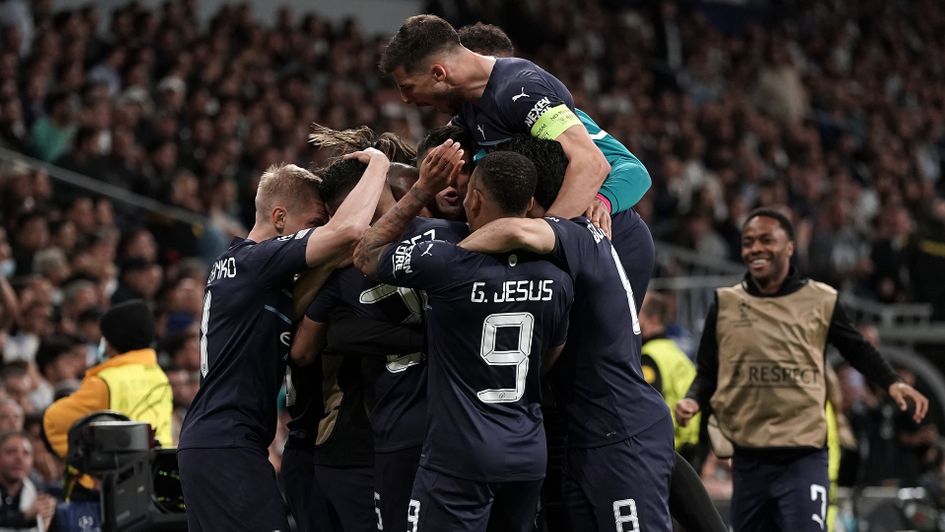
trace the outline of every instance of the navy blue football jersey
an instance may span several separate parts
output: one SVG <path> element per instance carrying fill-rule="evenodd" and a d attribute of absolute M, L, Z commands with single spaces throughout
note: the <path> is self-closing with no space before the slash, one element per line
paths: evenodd
<path fill-rule="evenodd" d="M 530 61 L 518 58 L 497 58 L 482 97 L 475 103 L 463 103 L 458 114 L 454 119 L 454 123 L 463 128 L 475 139 L 479 146 L 488 149 L 505 141 L 515 134 L 529 134 L 539 138 L 554 139 L 570 126 L 581 124 L 574 112 L 574 105 L 571 93 L 558 79 Z"/>
<path fill-rule="evenodd" d="M 655 265 L 654 245 L 649 229 L 639 215 L 632 209 L 612 215 L 612 246 L 617 252 L 632 289 L 637 309 L 641 308 Z"/>
<path fill-rule="evenodd" d="M 539 480 L 545 476 L 546 444 L 539 405 L 541 358 L 547 350 L 564 343 L 567 332 L 568 309 L 573 296 L 571 277 L 548 261 L 521 254 L 490 256 L 469 252 L 449 242 L 437 241 L 390 245 L 379 259 L 378 278 L 388 283 L 427 291 L 428 401 L 426 434 L 420 465 L 449 475 L 484 482 Z"/>
<path fill-rule="evenodd" d="M 182 425 L 179 448 L 268 447 L 275 435 L 277 416 L 277 396 L 283 382 L 292 333 L 292 289 L 295 275 L 306 269 L 305 249 L 314 229 L 307 230 L 258 243 L 237 238 L 213 264 L 205 293 L 200 329 L 201 385 Z"/>
<path fill-rule="evenodd" d="M 568 343 L 554 371 L 555 381 L 567 414 L 569 444 L 581 447 L 596 447 L 631 437 L 667 415 L 669 410 L 661 397 L 644 379 L 640 365 L 641 338 L 635 303 L 629 281 L 620 260 L 606 236 L 587 219 L 581 216 L 573 221 L 550 217 L 546 219 L 555 233 L 556 241 L 553 254 L 566 267 L 574 281 L 575 299 L 572 307 Z"/>
<path fill-rule="evenodd" d="M 426 420 L 426 353 L 409 353 L 390 353 L 377 373 L 374 385 L 374 406 L 371 412 L 371 425 L 374 432 L 374 452 L 392 452 L 422 445 Z M 335 272 L 325 284 L 307 314 L 312 321 L 327 322 L 332 309 L 340 305 L 348 306 L 364 318 L 391 323 L 410 325 L 422 323 L 424 295 L 416 290 L 379 283 L 368 278 L 352 266 Z M 419 217 L 412 221 L 402 236 L 402 244 L 412 244 L 423 241 L 442 240 L 457 243 L 469 234 L 466 223 Z"/>

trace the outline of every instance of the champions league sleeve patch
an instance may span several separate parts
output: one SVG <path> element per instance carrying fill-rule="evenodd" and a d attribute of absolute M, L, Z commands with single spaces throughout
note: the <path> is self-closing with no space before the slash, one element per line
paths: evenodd
<path fill-rule="evenodd" d="M 554 140 L 572 126 L 582 124 L 577 116 L 563 103 L 552 107 L 547 97 L 538 101 L 526 117 L 526 125 L 530 127 L 530 132 L 533 137 L 550 140 Z"/>

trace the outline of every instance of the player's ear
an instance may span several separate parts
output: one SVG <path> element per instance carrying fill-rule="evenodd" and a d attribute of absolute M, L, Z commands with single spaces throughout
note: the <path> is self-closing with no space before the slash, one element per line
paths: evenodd
<path fill-rule="evenodd" d="M 286 220 L 287 212 L 284 207 L 280 206 L 275 206 L 272 211 L 271 216 L 271 220 L 276 230 L 280 235 L 284 232 L 286 224 Z"/>
<path fill-rule="evenodd" d="M 442 82 L 446 80 L 447 73 L 446 69 L 443 65 L 438 63 L 433 63 L 430 68 L 430 72 L 434 80 L 438 82 Z"/>
<path fill-rule="evenodd" d="M 794 241 L 789 241 L 787 244 L 786 248 L 787 254 L 789 258 L 793 256 L 795 250 L 795 246 Z"/>

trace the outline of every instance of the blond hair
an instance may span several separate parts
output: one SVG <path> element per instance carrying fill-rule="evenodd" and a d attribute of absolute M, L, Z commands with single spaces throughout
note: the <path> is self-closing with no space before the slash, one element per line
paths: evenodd
<path fill-rule="evenodd" d="M 321 180 L 307 170 L 296 165 L 283 162 L 271 166 L 263 173 L 260 179 L 255 198 L 255 205 L 257 216 L 266 216 L 277 204 L 281 204 L 290 209 L 296 208 L 303 204 L 318 199 L 318 186 Z"/>

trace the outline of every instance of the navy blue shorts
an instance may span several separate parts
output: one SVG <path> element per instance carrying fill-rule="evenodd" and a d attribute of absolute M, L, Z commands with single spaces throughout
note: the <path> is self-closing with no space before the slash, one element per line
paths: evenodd
<path fill-rule="evenodd" d="M 249 448 L 220 448 L 216 449 L 180 449 L 177 455 L 186 509 L 188 528 L 191 532 L 247 530 L 288 532 L 289 528 L 284 505 L 274 470 L 265 450 Z"/>
<path fill-rule="evenodd" d="M 374 506 L 373 487 L 374 467 L 359 467 L 345 468 L 316 465 L 315 470 L 316 480 L 324 493 L 331 507 L 338 517 L 345 532 L 377 532 L 377 514 Z"/>
<path fill-rule="evenodd" d="M 623 441 L 597 448 L 572 448 L 568 450 L 564 470 L 564 498 L 571 530 L 617 532 L 628 532 L 642 530 L 649 532 L 672 531 L 672 525 L 668 505 L 670 480 L 675 463 L 673 423 L 670 416 L 666 416 L 639 434 Z"/>
<path fill-rule="evenodd" d="M 443 531 L 458 532 L 534 532 L 542 480 L 529 481 L 488 483 L 462 479 L 420 467 L 417 472 L 407 515 L 407 532 L 439 532 Z"/>
<path fill-rule="evenodd" d="M 339 520 L 315 478 L 315 469 L 312 451 L 306 451 L 292 447 L 286 446 L 283 455 L 279 478 L 287 502 L 299 532 L 341 532 L 341 528 Z"/>
<path fill-rule="evenodd" d="M 826 529 L 826 516 L 829 492 L 828 453 L 827 449 L 804 451 L 748 451 L 736 448 L 732 463 L 733 491 L 731 506 L 731 522 L 735 531 L 763 531 L 780 530 L 821 532 Z"/>
<path fill-rule="evenodd" d="M 383 453 L 375 453 L 374 494 L 375 503 L 379 521 L 377 529 L 386 532 L 405 532 L 407 525 L 406 518 L 412 489 L 419 464 L 421 446 L 398 451 Z"/>

